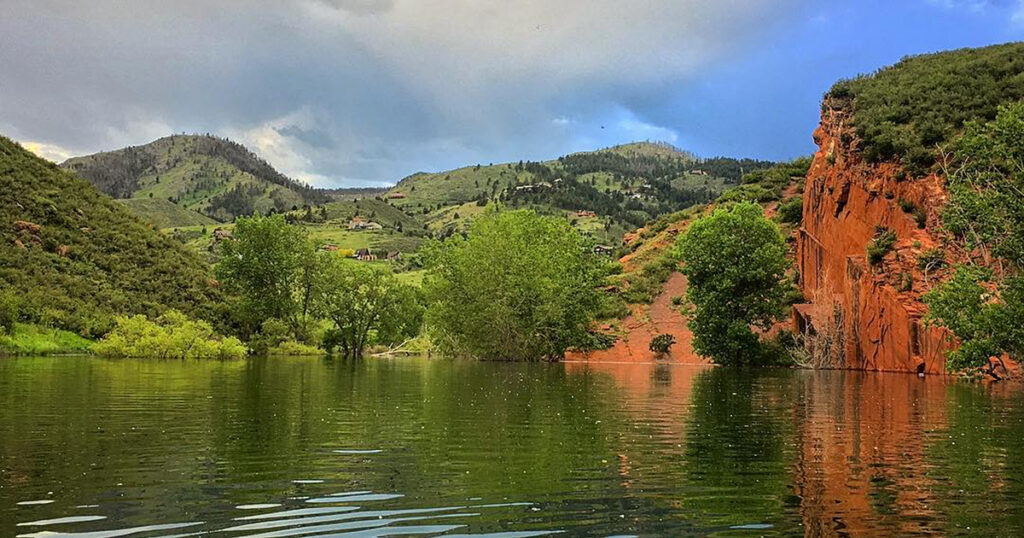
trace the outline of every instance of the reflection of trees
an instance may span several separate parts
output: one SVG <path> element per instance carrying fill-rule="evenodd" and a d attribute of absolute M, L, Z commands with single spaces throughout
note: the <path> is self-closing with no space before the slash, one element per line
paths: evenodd
<path fill-rule="evenodd" d="M 786 530 L 787 524 L 780 519 L 788 493 L 790 445 L 793 428 L 789 414 L 793 394 L 792 371 L 761 372 L 748 370 L 715 368 L 702 371 L 694 383 L 691 401 L 691 415 L 687 428 L 684 482 L 681 486 L 686 493 L 679 502 L 688 509 L 699 512 L 702 518 L 719 525 L 774 524 L 776 529 Z"/>

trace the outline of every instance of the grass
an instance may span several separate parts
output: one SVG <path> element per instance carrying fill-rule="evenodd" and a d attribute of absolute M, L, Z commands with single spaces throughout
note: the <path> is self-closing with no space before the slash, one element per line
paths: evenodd
<path fill-rule="evenodd" d="M 118 200 L 143 221 L 153 225 L 156 229 L 190 226 L 216 225 L 217 221 L 200 213 L 186 208 L 162 198 L 137 198 Z"/>
<path fill-rule="evenodd" d="M 34 325 L 17 323 L 11 335 L 0 335 L 0 355 L 32 355 L 75 354 L 88 353 L 93 342 L 71 332 Z"/>

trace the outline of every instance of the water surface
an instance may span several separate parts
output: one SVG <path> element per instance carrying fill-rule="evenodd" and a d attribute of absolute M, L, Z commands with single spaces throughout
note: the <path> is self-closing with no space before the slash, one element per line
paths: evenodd
<path fill-rule="evenodd" d="M 908 375 L 777 370 L 756 371 L 659 365 L 511 364 L 415 359 L 349 361 L 283 358 L 231 362 L 113 360 L 59 357 L 0 359 L 0 536 L 184 536 L 202 534 L 230 537 L 444 535 L 540 536 L 555 533 L 577 536 L 767 535 L 964 534 L 1024 536 L 1024 394 L 1014 385 L 974 385 Z"/>

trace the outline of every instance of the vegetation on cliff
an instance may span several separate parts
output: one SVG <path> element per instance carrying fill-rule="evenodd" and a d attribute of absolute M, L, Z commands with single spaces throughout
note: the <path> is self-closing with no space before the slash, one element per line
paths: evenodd
<path fill-rule="evenodd" d="M 942 225 L 969 251 L 971 263 L 957 268 L 953 277 L 923 297 L 930 308 L 929 319 L 951 329 L 962 345 L 949 353 L 949 367 L 957 369 L 987 365 L 991 357 L 1007 354 L 1017 360 L 1024 358 L 1024 205 L 1024 102 L 1000 108 L 996 119 L 991 122 L 971 121 L 966 125 L 965 134 L 953 143 L 952 161 L 948 175 L 950 201 L 942 210 Z"/>
<path fill-rule="evenodd" d="M 864 157 L 871 163 L 897 159 L 912 173 L 919 175 L 929 169 L 940 156 L 939 148 L 958 134 L 966 122 L 979 119 L 990 120 L 994 118 L 999 105 L 1024 98 L 1024 43 L 1012 43 L 981 48 L 960 50 L 910 57 L 870 75 L 842 81 L 833 86 L 827 97 L 833 100 L 849 100 L 852 104 L 852 121 L 862 145 Z"/>

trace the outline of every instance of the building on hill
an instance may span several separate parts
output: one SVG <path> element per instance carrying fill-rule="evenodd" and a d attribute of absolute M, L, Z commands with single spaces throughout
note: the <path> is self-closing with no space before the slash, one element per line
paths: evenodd
<path fill-rule="evenodd" d="M 396 261 L 400 259 L 400 252 L 396 251 L 389 251 L 386 255 L 385 259 L 391 261 Z"/>
<path fill-rule="evenodd" d="M 581 218 L 592 217 L 596 217 L 596 213 L 594 211 L 586 210 L 579 210 L 576 212 L 576 216 Z"/>
<path fill-rule="evenodd" d="M 593 251 L 595 254 L 611 256 L 614 254 L 614 248 L 609 246 L 601 245 L 596 245 L 593 247 Z"/>
<path fill-rule="evenodd" d="M 370 249 L 366 248 L 356 250 L 354 258 L 361 261 L 377 261 L 377 256 L 372 253 Z"/>
<path fill-rule="evenodd" d="M 406 198 L 406 193 L 396 192 L 395 193 L 391 193 L 387 195 L 388 200 L 389 199 L 402 199 Z"/>

